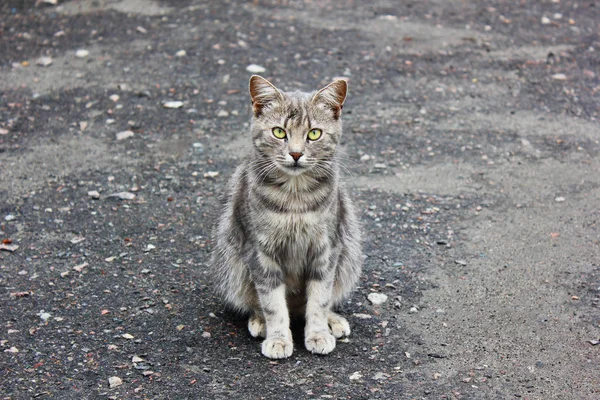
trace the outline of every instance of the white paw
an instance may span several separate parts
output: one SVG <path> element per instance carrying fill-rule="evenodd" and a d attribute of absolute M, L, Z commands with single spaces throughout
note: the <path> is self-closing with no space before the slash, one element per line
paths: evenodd
<path fill-rule="evenodd" d="M 328 354 L 334 349 L 336 344 L 335 339 L 333 335 L 327 331 L 314 331 L 312 332 L 308 332 L 305 338 L 305 346 L 307 350 L 313 353 L 320 354 Z"/>
<path fill-rule="evenodd" d="M 342 316 L 332 312 L 328 317 L 328 324 L 330 328 L 331 332 L 335 338 L 340 338 L 345 336 L 349 336 L 351 332 L 349 324 L 347 320 Z"/>
<path fill-rule="evenodd" d="M 264 338 L 266 335 L 266 328 L 265 321 L 258 316 L 254 315 L 249 318 L 248 325 L 248 329 L 252 337 L 259 337 Z"/>
<path fill-rule="evenodd" d="M 293 351 L 293 343 L 290 338 L 266 338 L 262 343 L 262 354 L 267 357 L 273 359 L 278 359 L 287 358 L 291 356 Z"/>

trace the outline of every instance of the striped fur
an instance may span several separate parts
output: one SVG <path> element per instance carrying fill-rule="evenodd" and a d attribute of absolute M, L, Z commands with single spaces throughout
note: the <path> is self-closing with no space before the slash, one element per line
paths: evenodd
<path fill-rule="evenodd" d="M 253 76 L 249 85 L 254 108 L 251 130 L 253 150 L 236 170 L 229 183 L 223 213 L 219 220 L 215 234 L 212 264 L 217 289 L 229 306 L 236 310 L 250 315 L 248 327 L 252 335 L 265 337 L 261 352 L 269 358 L 283 358 L 292 355 L 293 344 L 289 326 L 290 315 L 305 315 L 305 347 L 314 353 L 327 354 L 335 348 L 335 338 L 351 333 L 347 321 L 331 310 L 349 296 L 359 277 L 362 263 L 359 226 L 352 204 L 340 177 L 337 149 L 342 133 L 340 113 L 346 94 L 346 83 L 338 80 L 317 93 L 281 92 L 264 78 Z M 319 140 L 307 141 L 307 132 L 316 128 L 323 130 Z M 275 126 L 286 130 L 287 139 L 279 139 L 271 132 Z M 296 162 L 289 153 L 302 153 Z"/>

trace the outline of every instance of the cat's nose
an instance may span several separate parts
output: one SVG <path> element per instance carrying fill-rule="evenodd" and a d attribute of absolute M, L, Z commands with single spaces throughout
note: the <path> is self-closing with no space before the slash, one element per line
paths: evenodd
<path fill-rule="evenodd" d="M 299 159 L 303 154 L 304 153 L 298 152 L 291 152 L 289 153 L 292 158 L 297 162 Z"/>

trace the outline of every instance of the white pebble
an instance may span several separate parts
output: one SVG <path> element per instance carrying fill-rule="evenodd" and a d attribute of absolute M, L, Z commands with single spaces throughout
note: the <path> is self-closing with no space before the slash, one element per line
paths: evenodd
<path fill-rule="evenodd" d="M 546 18 L 545 16 L 541 18 L 541 23 L 545 25 L 550 24 L 551 22 L 551 21 L 547 16 Z"/>
<path fill-rule="evenodd" d="M 175 109 L 181 108 L 183 106 L 183 102 L 179 101 L 167 101 L 169 102 L 166 102 L 162 105 L 166 108 Z"/>
<path fill-rule="evenodd" d="M 375 293 L 370 293 L 368 296 L 368 300 L 374 305 L 380 305 L 386 302 L 388 298 L 388 296 L 384 294 L 373 292 Z"/>
<path fill-rule="evenodd" d="M 135 198 L 136 196 L 135 194 L 128 192 L 117 192 L 119 193 L 114 193 L 109 195 L 108 197 L 116 197 L 120 199 L 127 200 L 131 200 Z"/>
<path fill-rule="evenodd" d="M 251 73 L 262 73 L 266 72 L 266 68 L 265 68 L 262 66 L 255 64 L 251 64 L 246 67 L 246 70 Z"/>
<path fill-rule="evenodd" d="M 88 56 L 89 55 L 89 51 L 85 49 L 78 49 L 75 54 L 76 57 L 79 58 L 84 58 Z"/>
<path fill-rule="evenodd" d="M 184 50 L 180 50 L 175 53 L 176 58 L 177 57 L 183 57 L 187 55 L 187 52 Z"/>
<path fill-rule="evenodd" d="M 108 379 L 109 385 L 110 388 L 114 388 L 119 386 L 123 384 L 122 379 L 118 377 L 114 376 Z"/>
<path fill-rule="evenodd" d="M 123 131 L 116 134 L 116 140 L 120 141 L 123 140 L 127 139 L 134 136 L 134 132 L 127 130 L 128 131 Z"/>
<path fill-rule="evenodd" d="M 349 379 L 352 380 L 358 380 L 362 378 L 364 376 L 359 372 L 361 371 L 357 371 L 355 372 L 349 376 Z"/>
<path fill-rule="evenodd" d="M 36 60 L 36 64 L 40 66 L 45 67 L 50 66 L 53 62 L 52 58 L 50 57 L 41 57 Z"/>
<path fill-rule="evenodd" d="M 561 73 L 556 74 L 552 75 L 552 79 L 556 80 L 560 80 L 563 81 L 567 79 L 566 75 Z"/>
<path fill-rule="evenodd" d="M 51 316 L 51 314 L 43 311 L 43 309 L 38 315 L 43 321 L 47 321 Z"/>

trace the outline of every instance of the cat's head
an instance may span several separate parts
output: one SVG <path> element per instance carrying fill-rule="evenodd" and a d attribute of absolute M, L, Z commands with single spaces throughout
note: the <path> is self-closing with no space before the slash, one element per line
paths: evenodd
<path fill-rule="evenodd" d="M 253 144 L 260 158 L 287 175 L 299 175 L 310 171 L 317 172 L 330 166 L 342 133 L 341 113 L 347 90 L 347 83 L 343 80 L 336 80 L 319 91 L 311 93 L 297 92 L 282 92 L 264 78 L 255 75 L 250 78 L 250 94 L 252 101 L 254 115 L 251 128 Z"/>

